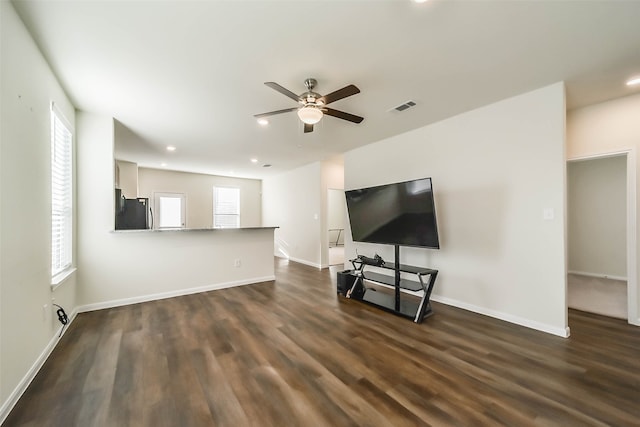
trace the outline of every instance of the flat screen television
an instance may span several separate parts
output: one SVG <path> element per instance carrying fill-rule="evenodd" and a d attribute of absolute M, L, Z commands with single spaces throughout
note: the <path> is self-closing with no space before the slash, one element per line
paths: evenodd
<path fill-rule="evenodd" d="M 422 247 L 439 249 L 439 243 L 432 183 L 431 177 L 416 180 L 345 191 L 346 201 L 353 241 L 361 242 Z"/>

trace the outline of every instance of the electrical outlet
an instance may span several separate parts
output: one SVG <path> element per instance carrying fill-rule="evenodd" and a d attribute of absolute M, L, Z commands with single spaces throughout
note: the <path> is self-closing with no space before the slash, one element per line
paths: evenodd
<path fill-rule="evenodd" d="M 238 258 L 234 260 L 234 267 L 240 267 L 241 265 L 241 259 Z"/>

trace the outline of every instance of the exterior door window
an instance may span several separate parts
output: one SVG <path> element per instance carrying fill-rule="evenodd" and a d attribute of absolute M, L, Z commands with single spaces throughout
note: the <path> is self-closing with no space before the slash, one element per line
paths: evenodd
<path fill-rule="evenodd" d="M 186 223 L 185 216 L 185 195 L 180 193 L 155 193 L 154 196 L 155 202 L 156 224 L 156 228 L 160 229 L 185 228 Z"/>

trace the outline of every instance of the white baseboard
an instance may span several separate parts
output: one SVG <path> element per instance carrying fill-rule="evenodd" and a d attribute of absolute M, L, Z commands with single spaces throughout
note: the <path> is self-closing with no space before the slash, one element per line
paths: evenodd
<path fill-rule="evenodd" d="M 568 274 L 580 275 L 582 276 L 598 278 L 603 279 L 608 279 L 622 281 L 627 281 L 627 277 L 621 276 L 610 275 L 595 273 L 586 272 L 578 271 L 568 271 Z"/>
<path fill-rule="evenodd" d="M 23 378 L 0 408 L 0 426 L 4 421 L 44 364 L 59 341 L 79 313 L 133 304 L 185 295 L 239 286 L 271 281 L 275 280 L 275 275 L 268 276 L 223 283 L 148 295 L 79 306 L 74 309 L 69 318 L 69 322 L 63 330 L 62 336 L 59 329 L 46 346 L 42 352 Z"/>
<path fill-rule="evenodd" d="M 459 308 L 505 321 L 558 336 L 565 338 L 570 337 L 570 327 L 562 328 L 534 321 L 509 314 L 477 306 L 449 298 L 436 295 L 432 295 L 430 299 L 434 301 Z"/>
<path fill-rule="evenodd" d="M 322 269 L 322 266 L 319 264 L 304 260 L 291 257 L 287 258 L 291 261 L 309 266 L 314 267 L 318 269 Z"/>
<path fill-rule="evenodd" d="M 78 312 L 80 313 L 104 309 L 117 307 L 146 302 L 199 293 L 239 286 L 261 283 L 275 280 L 275 274 L 270 276 L 258 277 L 254 278 L 203 286 L 147 295 L 108 301 L 97 303 L 89 304 L 78 307 Z"/>
<path fill-rule="evenodd" d="M 5 401 L 0 408 L 0 425 L 2 425 L 18 401 L 22 396 L 50 355 L 58 343 L 61 338 L 66 332 L 78 313 L 78 309 L 74 309 L 69 318 L 69 322 L 66 326 L 61 325 L 28 371 L 9 396 Z"/>
<path fill-rule="evenodd" d="M 323 265 L 315 263 L 305 260 L 276 253 L 275 257 L 288 260 L 291 261 L 305 265 L 320 269 L 327 268 L 330 266 L 328 265 Z"/>

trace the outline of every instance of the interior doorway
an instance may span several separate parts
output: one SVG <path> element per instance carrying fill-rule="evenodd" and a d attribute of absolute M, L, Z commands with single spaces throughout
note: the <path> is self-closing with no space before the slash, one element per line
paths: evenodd
<path fill-rule="evenodd" d="M 346 203 L 343 189 L 327 189 L 327 228 L 326 232 L 328 237 L 329 246 L 329 265 L 340 265 L 344 264 L 344 232 L 346 217 Z"/>
<path fill-rule="evenodd" d="M 636 287 L 635 234 L 635 162 L 627 151 L 601 156 L 571 160 L 567 164 L 567 222 L 568 252 L 567 303 L 568 307 L 612 317 L 628 319 L 631 324 L 637 316 Z"/>

